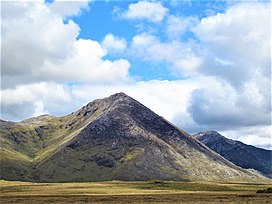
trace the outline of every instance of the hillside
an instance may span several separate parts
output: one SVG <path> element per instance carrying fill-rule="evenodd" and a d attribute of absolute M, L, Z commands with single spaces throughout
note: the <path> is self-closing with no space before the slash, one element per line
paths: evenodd
<path fill-rule="evenodd" d="M 153 179 L 170 180 L 202 180 L 221 181 L 258 182 L 267 181 L 264 177 L 252 171 L 248 171 L 234 165 L 199 142 L 187 133 L 179 129 L 138 102 L 123 93 L 119 93 L 106 98 L 93 101 L 74 113 L 63 117 L 42 116 L 17 123 L 1 121 L 1 179 L 46 182 L 89 181 L 122 180 L 149 180 Z"/>
<path fill-rule="evenodd" d="M 247 145 L 239 141 L 235 141 L 227 138 L 221 135 L 215 131 L 207 131 L 203 132 L 200 132 L 194 135 L 195 138 L 206 145 L 213 150 L 218 153 L 222 156 L 236 165 L 246 169 L 254 169 L 260 172 L 267 177 L 272 178 L 272 151 L 259 148 L 255 147 L 251 145 Z"/>

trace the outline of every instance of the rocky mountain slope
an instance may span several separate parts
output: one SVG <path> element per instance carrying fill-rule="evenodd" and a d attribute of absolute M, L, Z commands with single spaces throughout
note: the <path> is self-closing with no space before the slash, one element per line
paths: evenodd
<path fill-rule="evenodd" d="M 218 153 L 222 156 L 236 165 L 248 169 L 254 169 L 260 172 L 267 177 L 272 178 L 272 151 L 259 148 L 249 145 L 247 145 L 239 141 L 235 141 L 227 138 L 221 135 L 215 131 L 203 131 L 205 132 L 200 132 L 194 135 L 195 138 L 206 145 L 213 150 Z"/>
<path fill-rule="evenodd" d="M 1 179 L 46 182 L 89 181 L 120 180 L 148 180 L 153 179 L 176 180 L 199 180 L 253 182 L 267 182 L 266 178 L 255 172 L 246 170 L 236 166 L 214 152 L 185 132 L 179 129 L 138 102 L 123 93 L 119 93 L 106 98 L 93 101 L 74 113 L 63 117 L 42 116 L 17 123 L 9 122 L 1 120 L 0 144 L 1 148 Z"/>

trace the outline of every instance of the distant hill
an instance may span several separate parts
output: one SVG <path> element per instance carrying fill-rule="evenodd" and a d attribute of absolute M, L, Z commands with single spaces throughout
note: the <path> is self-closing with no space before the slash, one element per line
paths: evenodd
<path fill-rule="evenodd" d="M 215 131 L 203 131 L 205 132 L 200 132 L 194 135 L 195 138 L 206 145 L 213 150 L 222 156 L 236 165 L 246 169 L 254 169 L 260 172 L 267 177 L 272 178 L 272 151 L 259 148 L 255 147 L 251 145 L 247 145 L 239 141 L 235 141 L 227 138 L 221 135 Z"/>
<path fill-rule="evenodd" d="M 9 122 L 1 120 L 0 126 L 1 162 L 1 179 L 46 182 L 91 181 L 120 180 L 149 180 L 153 179 L 172 180 L 198 180 L 250 182 L 262 182 L 268 180 L 256 172 L 245 170 L 231 163 L 202 144 L 187 133 L 173 125 L 124 93 L 118 93 L 106 98 L 93 101 L 77 111 L 62 117 L 54 117 L 46 115 L 30 119 L 17 123 Z"/>

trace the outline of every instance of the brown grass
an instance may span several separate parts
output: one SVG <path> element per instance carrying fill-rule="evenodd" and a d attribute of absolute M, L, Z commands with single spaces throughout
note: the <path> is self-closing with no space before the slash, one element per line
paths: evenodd
<path fill-rule="evenodd" d="M 117 181 L 109 182 L 70 183 L 38 183 L 16 182 L 0 181 L 0 188 L 1 192 L 0 199 L 0 204 L 11 203 L 23 203 L 27 204 L 46 203 L 74 203 L 106 203 L 110 204 L 141 203 L 167 203 L 174 204 L 178 203 L 201 204 L 207 203 L 211 204 L 220 203 L 227 203 L 232 204 L 237 203 L 241 204 L 250 203 L 256 203 L 260 204 L 265 203 L 270 203 L 272 199 L 272 194 L 257 194 L 256 191 L 271 186 L 266 184 L 223 184 L 204 182 L 166 182 L 158 181 L 136 182 L 121 182 Z"/>

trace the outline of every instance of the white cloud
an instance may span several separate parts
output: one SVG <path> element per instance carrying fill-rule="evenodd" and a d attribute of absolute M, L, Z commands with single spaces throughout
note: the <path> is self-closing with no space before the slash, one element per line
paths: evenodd
<path fill-rule="evenodd" d="M 229 8 L 225 13 L 221 13 L 203 19 L 196 27 L 194 31 L 199 38 L 202 48 L 199 52 L 202 57 L 203 62 L 198 69 L 199 74 L 204 74 L 209 77 L 202 81 L 203 86 L 193 92 L 189 112 L 197 125 L 192 125 L 192 129 L 198 130 L 203 129 L 214 129 L 222 131 L 230 131 L 234 129 L 239 133 L 239 128 L 247 128 L 258 129 L 259 126 L 266 126 L 271 124 L 271 75 L 270 71 L 271 65 L 270 52 L 271 54 L 270 22 L 270 17 L 269 5 L 256 3 L 241 3 Z M 258 132 L 260 137 L 262 133 Z"/>
<path fill-rule="evenodd" d="M 18 86 L 17 88 L 4 90 L 1 91 L 2 115 L 3 119 L 21 120 L 36 115 L 38 111 L 41 113 L 47 112 L 50 114 L 59 116 L 68 114 L 74 111 L 93 100 L 100 98 L 107 97 L 112 94 L 119 92 L 124 92 L 142 103 L 160 115 L 171 121 L 176 113 L 186 114 L 186 108 L 189 102 L 191 92 L 196 88 L 196 84 L 194 82 L 186 81 L 149 81 L 147 82 L 142 82 L 114 85 L 65 85 L 53 83 L 42 83 Z M 18 110 L 27 110 L 27 112 L 21 112 L 18 116 Z"/>
<path fill-rule="evenodd" d="M 270 125 L 266 126 L 246 127 L 242 127 L 237 129 L 225 131 L 222 131 L 221 134 L 231 139 L 242 141 L 243 143 L 256 146 L 261 148 L 270 149 L 272 150 L 272 138 L 271 134 L 272 130 L 272 126 Z"/>
<path fill-rule="evenodd" d="M 235 128 L 240 127 L 260 125 L 266 125 L 270 124 L 270 117 L 269 104 L 267 103 L 270 99 L 265 99 L 261 94 L 256 88 L 257 87 L 249 85 L 242 90 L 237 91 L 229 84 L 221 80 L 219 80 L 213 77 L 204 77 L 198 79 L 198 83 L 203 83 L 200 88 L 195 90 L 192 95 L 191 104 L 189 108 L 189 112 L 196 123 L 200 126 L 206 127 L 211 127 L 218 130 L 223 130 Z"/>
<path fill-rule="evenodd" d="M 143 1 L 139 1 L 139 2 L 132 4 L 130 4 L 128 9 L 124 14 L 123 12 L 123 17 L 129 19 L 145 19 L 156 23 L 161 22 L 167 13 L 168 11 L 168 9 L 163 6 L 161 2 L 155 2 Z"/>
<path fill-rule="evenodd" d="M 107 51 L 112 52 L 120 52 L 125 50 L 127 46 L 127 43 L 125 39 L 121 38 L 119 38 L 110 33 L 111 34 L 107 34 L 104 39 L 102 43 L 102 47 L 106 49 Z"/>
<path fill-rule="evenodd" d="M 14 120 L 16 121 L 21 120 L 42 114 L 47 113 L 54 115 L 62 115 L 67 114 L 67 110 L 74 106 L 77 103 L 74 100 L 72 104 L 71 96 L 68 89 L 63 85 L 50 82 L 45 83 L 40 83 L 25 85 L 20 85 L 13 89 L 1 90 L 1 118 L 9 120 Z"/>
<path fill-rule="evenodd" d="M 40 3 L 32 2 L 3 2 L 2 5 L 2 63 L 2 75 L 12 76 L 21 75 L 26 73 L 29 74 L 42 65 L 45 60 L 63 59 L 67 58 L 71 50 L 73 50 L 73 43 L 76 36 L 78 35 L 79 29 L 77 25 L 71 21 L 67 24 L 64 25 L 61 18 L 59 18 L 44 5 Z M 21 32 L 13 32 L 17 30 Z"/>
<path fill-rule="evenodd" d="M 34 113 L 32 116 L 34 117 L 38 116 L 49 113 L 44 109 L 44 105 L 42 101 L 38 101 L 34 103 L 35 108 Z"/>
<path fill-rule="evenodd" d="M 185 33 L 192 30 L 190 29 L 192 28 L 198 23 L 198 19 L 195 17 L 185 17 L 172 15 L 168 17 L 167 22 L 167 33 L 171 40 L 172 39 L 178 39 Z"/>
<path fill-rule="evenodd" d="M 206 55 L 201 71 L 206 74 L 218 76 L 226 80 L 236 87 L 241 88 L 245 82 L 250 81 L 257 75 L 261 74 L 264 77 L 271 77 L 270 69 L 271 65 L 271 60 L 270 56 L 271 50 L 271 34 L 270 27 L 271 23 L 270 8 L 270 3 L 255 3 L 244 3 L 236 4 L 228 9 L 225 13 L 219 13 L 215 15 L 204 18 L 201 21 L 194 30 L 202 45 L 205 49 Z"/>
<path fill-rule="evenodd" d="M 81 28 L 71 20 L 64 24 L 62 18 L 56 14 L 45 4 L 34 2 L 2 2 L 3 11 L 2 20 L 2 88 L 13 87 L 17 85 L 36 82 L 53 80 L 59 82 L 79 82 L 96 83 L 100 82 L 111 83 L 118 83 L 129 80 L 128 71 L 130 65 L 128 61 L 123 59 L 112 61 L 102 59 L 107 53 L 98 42 L 90 40 L 76 39 Z M 20 32 L 13 32 L 16 30 L 20 30 Z"/>
<path fill-rule="evenodd" d="M 64 19 L 69 18 L 67 17 L 77 16 L 81 14 L 83 10 L 87 10 L 90 9 L 89 4 L 90 0 L 82 0 L 78 1 L 72 0 L 74 1 L 60 0 L 56 0 L 52 3 L 48 4 L 48 6 L 50 9 L 50 10 L 59 15 Z"/>
<path fill-rule="evenodd" d="M 143 33 L 133 37 L 132 44 L 130 50 L 134 55 L 145 60 L 153 62 L 164 62 L 168 64 L 172 69 L 170 70 L 173 74 L 184 77 L 185 76 L 191 76 L 197 73 L 197 68 L 201 65 L 202 61 L 201 57 L 194 51 L 195 42 L 190 42 L 184 43 L 179 41 L 161 42 L 158 40 L 156 36 L 151 35 Z"/>
<path fill-rule="evenodd" d="M 114 93 L 120 92 L 124 92 L 134 98 L 148 107 L 158 114 L 164 117 L 169 120 L 172 120 L 173 116 L 178 112 L 185 113 L 188 105 L 191 92 L 196 88 L 196 84 L 194 82 L 186 81 L 158 81 L 153 81 L 141 82 L 126 84 L 124 85 L 106 86 L 99 85 L 95 86 L 74 87 L 72 92 L 75 97 L 86 103 L 90 101 L 89 94 L 87 93 L 92 93 L 92 99 L 101 98 L 106 97 Z"/>
<path fill-rule="evenodd" d="M 1 90 L 1 102 L 3 106 L 11 105 L 22 104 L 25 102 L 30 102 L 35 101 L 38 99 L 45 99 L 51 97 L 53 101 L 64 100 L 69 100 L 69 95 L 66 91 L 65 87 L 63 85 L 54 83 L 36 83 L 38 84 L 25 85 L 19 86 L 14 89 L 11 89 Z"/>
<path fill-rule="evenodd" d="M 74 43 L 75 47 L 75 51 L 71 57 L 63 61 L 57 62 L 47 61 L 39 72 L 39 76 L 42 80 L 45 75 L 46 78 L 55 79 L 56 81 L 71 82 L 83 82 L 92 84 L 99 83 L 109 84 L 120 83 L 124 82 L 129 81 L 128 71 L 130 67 L 130 64 L 127 60 L 121 59 L 113 61 L 105 60 L 101 60 L 106 54 L 106 52 L 101 46 L 98 42 L 90 40 L 79 39 Z"/>
<path fill-rule="evenodd" d="M 246 144 L 251 144 L 258 147 L 272 150 L 272 146 L 271 144 L 272 142 L 271 137 L 268 137 L 260 138 L 259 134 L 263 134 L 260 132 L 256 133 L 259 135 L 247 135 L 239 137 L 238 140 Z M 265 128 L 267 129 L 271 128 L 269 127 Z"/>

